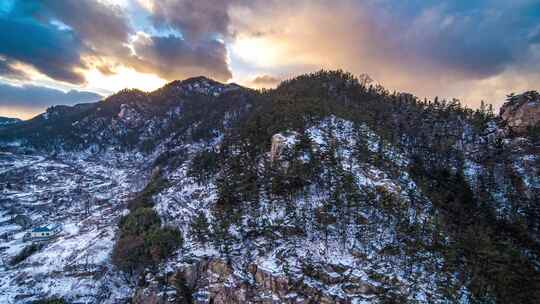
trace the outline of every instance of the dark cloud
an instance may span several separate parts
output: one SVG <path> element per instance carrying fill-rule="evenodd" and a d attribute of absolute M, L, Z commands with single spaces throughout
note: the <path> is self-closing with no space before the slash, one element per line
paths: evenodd
<path fill-rule="evenodd" d="M 525 0 L 517 1 L 490 1 L 480 0 L 463 2 L 459 1 L 405 1 L 384 0 L 375 2 L 379 7 L 369 6 L 377 33 L 386 38 L 378 44 L 385 45 L 393 57 L 414 57 L 419 62 L 430 65 L 440 70 L 445 68 L 449 73 L 456 72 L 469 77 L 479 79 L 496 75 L 513 65 L 518 64 L 525 59 L 533 39 L 528 38 L 533 30 L 538 27 L 540 19 L 540 5 L 538 1 Z"/>
<path fill-rule="evenodd" d="M 154 37 L 140 36 L 133 45 L 135 51 L 137 55 L 131 59 L 130 64 L 137 69 L 150 73 L 154 73 L 161 76 L 166 79 L 180 79 L 193 76 L 198 76 L 202 75 L 225 81 L 231 78 L 232 76 L 226 61 L 227 55 L 226 49 L 224 44 L 216 40 L 210 40 L 202 41 L 196 44 L 190 44 L 185 40 L 176 36 L 170 35 L 165 37 Z"/>
<path fill-rule="evenodd" d="M 89 49 L 98 54 L 127 54 L 129 50 L 123 45 L 128 42 L 129 35 L 133 30 L 130 25 L 128 16 L 117 6 L 109 5 L 93 0 L 82 0 L 76 1 L 54 0 L 42 1 L 34 0 L 26 0 L 31 2 L 34 1 L 40 9 L 35 14 L 39 18 L 51 20 L 59 20 L 73 30 L 82 41 L 86 44 Z"/>
<path fill-rule="evenodd" d="M 458 12 L 433 9 L 418 17 L 414 32 L 410 32 L 406 39 L 412 39 L 408 41 L 400 41 L 400 43 L 413 48 L 417 56 L 424 57 L 427 62 L 431 61 L 435 64 L 478 78 L 486 77 L 500 73 L 510 63 L 517 59 L 514 47 L 526 47 L 518 40 L 513 38 L 509 39 L 503 35 L 515 36 L 520 34 L 514 33 L 500 33 L 506 30 L 502 15 L 493 15 L 488 11 L 462 11 Z"/>
<path fill-rule="evenodd" d="M 154 12 L 152 16 L 152 20 L 157 27 L 173 29 L 180 31 L 185 39 L 189 41 L 206 40 L 208 36 L 217 34 L 226 35 L 228 31 L 230 20 L 228 12 L 229 6 L 233 1 L 229 0 L 213 1 L 206 0 L 192 1 L 163 0 L 154 2 Z"/>
<path fill-rule="evenodd" d="M 0 83 L 0 107 L 10 107 L 23 108 L 27 107 L 34 108 L 40 108 L 44 109 L 49 106 L 62 104 L 65 105 L 71 105 L 79 103 L 91 102 L 100 100 L 102 96 L 92 92 L 89 92 L 73 90 L 66 92 L 41 86 L 25 85 L 20 87 L 2 83 Z"/>
<path fill-rule="evenodd" d="M 151 19 L 155 27 L 161 29 L 178 31 L 189 43 L 196 43 L 201 40 L 205 40 L 218 36 L 224 39 L 233 38 L 240 29 L 243 33 L 251 31 L 250 24 L 238 24 L 239 19 L 233 21 L 231 15 L 231 11 L 238 9 L 235 11 L 258 11 L 287 10 L 291 5 L 290 3 L 276 0 L 199 0 L 195 1 L 177 0 L 153 0 L 153 10 Z M 276 30 L 272 28 L 269 28 L 264 30 L 258 29 L 251 33 L 252 36 L 260 36 L 268 34 Z M 274 25 L 269 24 L 270 27 Z"/>
<path fill-rule="evenodd" d="M 74 70 L 75 68 L 84 66 L 81 60 L 80 53 L 82 48 L 81 41 L 76 37 L 72 31 L 59 29 L 52 25 L 39 23 L 31 19 L 20 18 L 0 15 L 0 54 L 11 60 L 15 60 L 30 64 L 38 70 L 54 79 L 74 83 L 84 83 L 84 77 Z"/>
<path fill-rule="evenodd" d="M 35 0 L 18 1 L 9 13 L 0 16 L 0 26 L 3 30 L 0 34 L 0 38 L 3 42 L 0 46 L 0 56 L 30 64 L 44 74 L 54 79 L 79 84 L 86 80 L 78 71 L 94 67 L 106 75 L 114 74 L 115 66 L 122 65 L 133 68 L 140 72 L 152 73 L 168 80 L 203 74 L 223 80 L 231 79 L 231 73 L 228 66 L 225 44 L 212 35 L 227 26 L 228 20 L 220 22 L 220 18 L 226 18 L 226 7 L 219 4 L 210 5 L 203 1 L 178 1 L 158 2 L 156 13 L 151 17 L 157 27 L 174 29 L 180 26 L 187 29 L 183 37 L 156 35 L 152 36 L 142 35 L 133 48 L 129 47 L 131 36 L 135 34 L 135 30 L 130 23 L 130 16 L 119 7 L 94 0 L 67 1 L 55 0 L 41 1 Z M 205 18 L 203 22 L 197 25 L 198 18 Z M 174 15 L 183 15 L 182 21 Z"/>
<path fill-rule="evenodd" d="M 227 52 L 224 42 L 216 39 L 230 36 L 229 27 L 230 23 L 229 8 L 233 3 L 238 3 L 238 0 L 209 1 L 210 0 L 188 1 L 164 0 L 153 2 L 154 6 L 153 13 L 150 17 L 155 27 L 162 30 L 177 32 L 180 35 L 171 35 L 164 37 L 151 37 L 142 43 L 136 43 L 135 49 L 138 56 L 142 56 L 144 61 L 151 64 L 153 70 L 159 75 L 169 80 L 182 78 L 186 76 L 192 76 L 203 75 L 213 77 L 225 81 L 233 77 L 227 62 Z"/>

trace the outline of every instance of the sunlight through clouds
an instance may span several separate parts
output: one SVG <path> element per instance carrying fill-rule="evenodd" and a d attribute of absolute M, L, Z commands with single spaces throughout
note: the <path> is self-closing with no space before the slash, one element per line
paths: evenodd
<path fill-rule="evenodd" d="M 115 69 L 114 74 L 108 75 L 104 75 L 99 71 L 95 69 L 86 72 L 85 76 L 88 83 L 85 89 L 94 90 L 108 94 L 118 91 L 125 88 L 136 88 L 145 91 L 152 91 L 164 85 L 166 81 L 153 74 L 142 73 L 138 72 L 131 68 L 122 66 Z"/>

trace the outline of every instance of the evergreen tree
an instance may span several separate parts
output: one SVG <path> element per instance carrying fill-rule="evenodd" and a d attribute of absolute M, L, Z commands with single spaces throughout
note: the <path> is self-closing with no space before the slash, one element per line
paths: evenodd
<path fill-rule="evenodd" d="M 209 224 L 206 216 L 204 212 L 200 211 L 198 211 L 196 216 L 194 217 L 193 218 L 191 225 L 191 232 L 194 239 L 195 240 L 203 245 L 205 245 L 209 239 L 210 232 L 209 228 Z"/>

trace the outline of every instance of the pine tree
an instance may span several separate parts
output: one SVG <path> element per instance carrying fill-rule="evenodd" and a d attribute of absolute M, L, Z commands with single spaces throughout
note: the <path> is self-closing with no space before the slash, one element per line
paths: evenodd
<path fill-rule="evenodd" d="M 207 242 L 210 234 L 209 225 L 207 218 L 204 212 L 200 211 L 198 211 L 196 216 L 194 217 L 193 218 L 191 225 L 191 231 L 193 238 L 204 246 Z"/>
<path fill-rule="evenodd" d="M 188 287 L 186 280 L 184 276 L 181 272 L 177 272 L 174 278 L 174 287 L 176 291 L 176 296 L 175 303 L 178 304 L 192 304 L 193 302 L 192 290 Z"/>

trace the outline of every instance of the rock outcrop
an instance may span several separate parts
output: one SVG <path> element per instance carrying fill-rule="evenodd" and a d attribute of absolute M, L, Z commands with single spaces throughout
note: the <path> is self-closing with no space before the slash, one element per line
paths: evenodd
<path fill-rule="evenodd" d="M 507 124 L 511 130 L 517 133 L 523 133 L 530 127 L 538 126 L 540 122 L 540 94 L 535 91 L 530 91 L 519 95 L 514 95 L 510 97 L 508 102 L 503 105 L 500 110 L 500 116 Z"/>
<path fill-rule="evenodd" d="M 282 155 L 284 151 L 287 147 L 292 147 L 296 143 L 296 139 L 299 133 L 293 132 L 289 132 L 287 133 L 278 133 L 272 136 L 271 145 L 270 158 L 272 162 L 279 160 Z"/>
<path fill-rule="evenodd" d="M 117 116 L 118 120 L 122 122 L 123 124 L 129 128 L 134 128 L 142 126 L 144 123 L 142 116 L 136 109 L 128 104 L 121 104 L 120 109 L 120 111 Z"/>
<path fill-rule="evenodd" d="M 356 300 L 368 299 L 384 291 L 383 290 L 358 278 L 347 274 L 331 265 L 318 265 L 322 268 L 306 271 L 301 277 L 277 275 L 255 264 L 250 264 L 247 269 L 239 270 L 230 265 L 223 260 L 210 258 L 201 260 L 178 268 L 178 274 L 172 274 L 168 279 L 171 285 L 175 285 L 175 278 L 179 274 L 185 281 L 185 285 L 192 293 L 193 303 L 200 304 L 208 303 L 221 304 L 260 303 L 268 304 L 277 303 L 352 303 Z M 147 287 L 136 289 L 131 302 L 139 304 L 160 304 L 170 302 L 173 297 L 164 296 L 167 292 L 155 284 L 150 283 Z M 336 290 L 342 289 L 345 294 L 342 296 L 326 292 L 315 286 L 320 284 L 331 285 Z M 310 277 L 317 284 L 308 284 L 304 279 Z M 155 282 L 151 278 L 149 282 Z"/>

